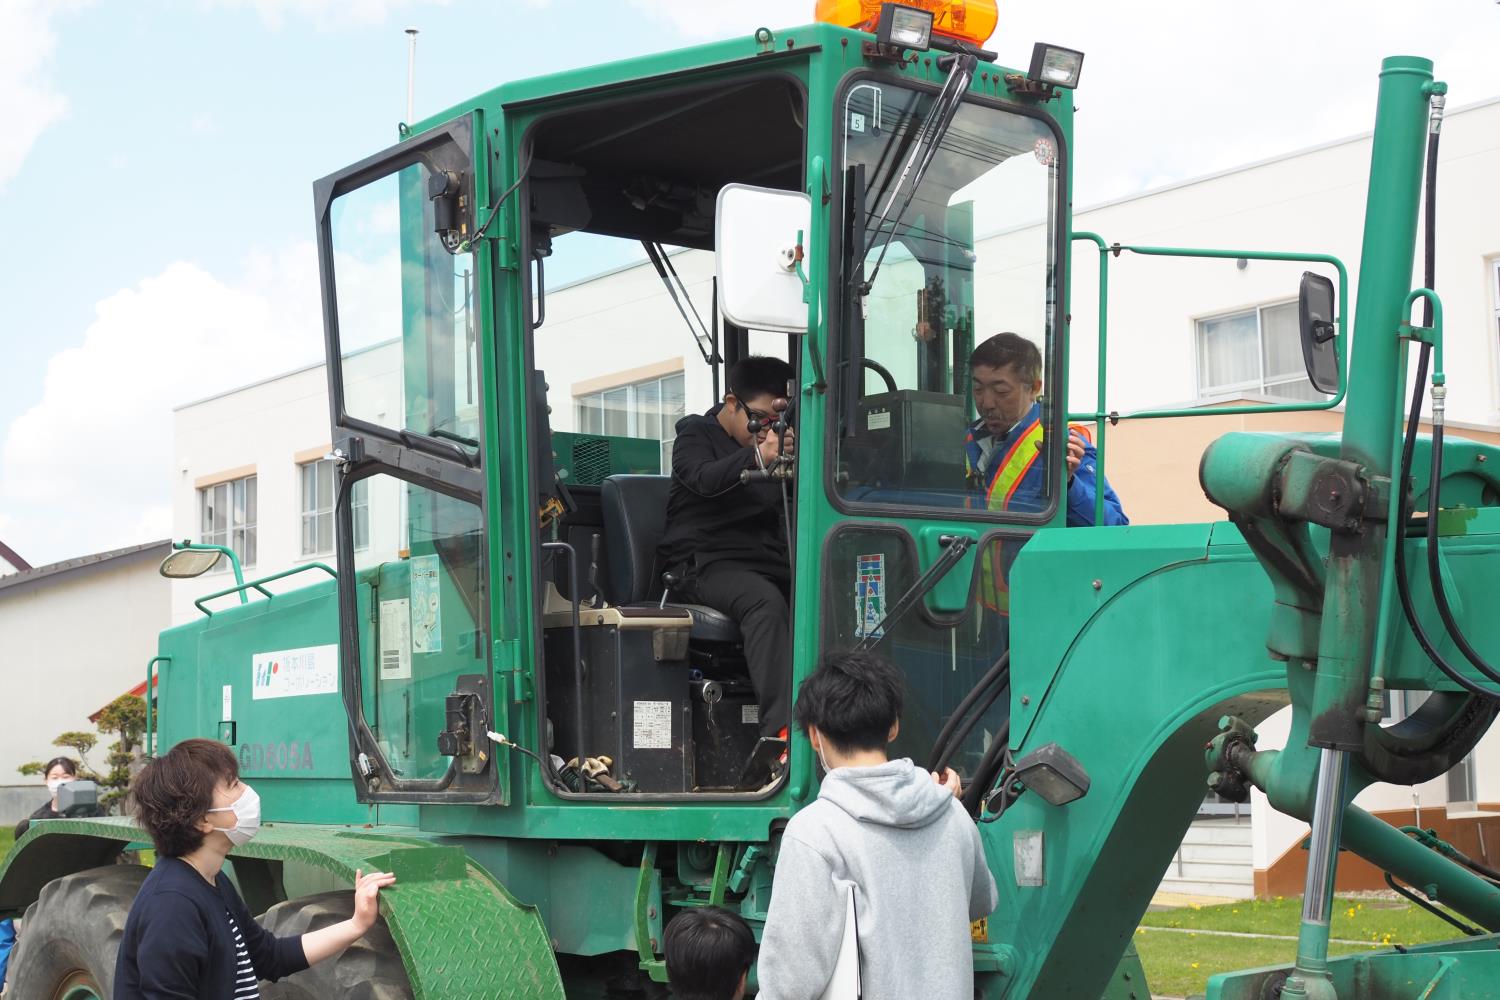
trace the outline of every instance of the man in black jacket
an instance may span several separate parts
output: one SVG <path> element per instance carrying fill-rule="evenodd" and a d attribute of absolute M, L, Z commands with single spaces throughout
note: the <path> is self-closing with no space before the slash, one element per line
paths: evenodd
<path fill-rule="evenodd" d="M 782 484 L 764 479 L 742 482 L 740 473 L 768 466 L 782 454 L 783 438 L 769 431 L 778 398 L 786 397 L 793 367 L 777 358 L 750 355 L 729 369 L 725 399 L 703 415 L 688 415 L 677 423 L 672 459 L 672 479 L 665 530 L 658 553 L 658 564 L 680 580 L 673 597 L 715 608 L 735 620 L 742 634 L 748 667 L 760 707 L 760 729 L 762 736 L 784 736 L 789 721 L 790 681 L 789 591 L 791 582 Z M 789 429 L 785 436 L 786 455 L 792 456 L 795 434 Z"/>

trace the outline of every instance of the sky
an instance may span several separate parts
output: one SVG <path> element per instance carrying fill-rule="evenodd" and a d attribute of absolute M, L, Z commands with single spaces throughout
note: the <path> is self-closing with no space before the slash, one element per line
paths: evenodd
<path fill-rule="evenodd" d="M 393 143 L 406 112 L 407 26 L 418 27 L 415 116 L 423 118 L 503 82 L 811 20 L 816 0 L 99 0 L 0 0 L 0 367 L 0 538 L 34 565 L 165 537 L 170 533 L 171 407 L 321 359 L 310 190 L 313 180 Z M 1269 0 L 1243 4 L 1190 0 L 1060 0 L 1036 5 L 1000 0 L 1000 26 L 989 44 L 1004 65 L 1026 67 L 1035 40 L 1085 51 L 1078 101 L 1075 201 L 1079 208 L 1369 130 L 1372 125 L 1380 59 L 1389 54 L 1428 55 L 1450 87 L 1450 108 L 1500 96 L 1500 4 L 1493 0 Z"/>

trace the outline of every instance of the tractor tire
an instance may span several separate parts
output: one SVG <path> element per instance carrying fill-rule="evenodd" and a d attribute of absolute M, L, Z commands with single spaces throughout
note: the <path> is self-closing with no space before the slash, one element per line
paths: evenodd
<path fill-rule="evenodd" d="M 401 958 L 383 918 L 366 935 L 339 955 L 274 983 L 261 982 L 261 1000 L 412 1000 L 413 992 Z M 349 919 L 353 912 L 353 894 L 349 889 L 301 897 L 274 905 L 258 921 L 266 930 L 279 937 L 296 936 Z"/>
<path fill-rule="evenodd" d="M 49 882 L 25 913 L 10 964 L 7 995 L 28 1000 L 108 1000 L 113 994 L 116 962 L 129 910 L 149 869 L 134 865 L 110 865 L 76 873 Z"/>

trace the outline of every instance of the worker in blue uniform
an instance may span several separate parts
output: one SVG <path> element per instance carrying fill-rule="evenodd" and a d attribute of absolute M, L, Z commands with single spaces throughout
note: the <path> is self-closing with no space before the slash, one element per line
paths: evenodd
<path fill-rule="evenodd" d="M 1038 397 L 1042 388 L 1042 357 L 1035 343 L 1015 333 L 1004 331 L 977 345 L 970 358 L 970 372 L 977 419 L 968 427 L 964 443 L 970 506 L 994 511 L 1039 511 L 1045 508 L 1048 475 L 1042 415 Z M 1071 527 L 1095 525 L 1097 490 L 1104 490 L 1104 525 L 1129 524 L 1118 497 L 1097 468 L 1097 454 L 1091 441 L 1078 429 L 1070 427 L 1067 448 L 1066 524 Z M 990 611 L 1009 616 L 1008 574 L 1018 546 L 993 543 L 982 556 L 980 599 Z"/>

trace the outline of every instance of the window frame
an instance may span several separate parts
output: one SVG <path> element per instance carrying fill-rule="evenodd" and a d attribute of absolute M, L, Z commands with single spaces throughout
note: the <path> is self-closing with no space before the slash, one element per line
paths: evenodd
<path fill-rule="evenodd" d="M 1062 126 L 1046 109 L 1027 106 L 970 90 L 964 94 L 963 103 L 1034 119 L 1045 125 L 1054 137 L 1057 176 L 1053 231 L 1054 286 L 1050 338 L 1043 343 L 1043 400 L 1063 398 L 1066 390 L 1061 371 L 1066 366 L 1069 332 L 1067 320 L 1071 273 L 1071 147 Z M 825 462 L 822 474 L 823 493 L 831 507 L 841 515 L 852 517 L 907 518 L 1035 529 L 1050 524 L 1066 511 L 1066 487 L 1060 453 L 1047 469 L 1049 484 L 1046 505 L 1039 511 L 1013 512 L 847 499 L 840 491 L 837 479 L 837 462 Z M 835 148 L 828 174 L 828 259 L 825 263 L 829 296 L 824 321 L 824 371 L 834 374 L 842 370 L 842 353 L 847 347 L 848 331 L 843 326 L 841 292 L 843 240 L 838 220 L 845 195 L 845 158 L 842 148 Z M 918 77 L 890 75 L 876 70 L 860 68 L 845 74 L 834 94 L 831 116 L 837 122 L 850 92 L 863 82 L 871 80 L 936 95 L 941 87 Z M 1043 405 L 1044 433 L 1053 440 L 1062 440 L 1067 407 Z M 841 428 L 836 416 L 824 421 L 824 454 L 836 456 Z M 840 413 L 844 407 L 842 379 L 830 374 L 829 414 Z"/>
<path fill-rule="evenodd" d="M 627 417 L 626 437 L 637 438 L 654 437 L 660 444 L 661 467 L 665 474 L 671 467 L 671 445 L 675 438 L 675 422 L 687 413 L 685 371 L 682 366 L 674 370 L 632 381 L 604 386 L 581 395 L 573 395 L 576 433 L 603 436 L 612 436 L 604 425 L 604 395 L 625 390 L 627 400 L 623 410 Z M 669 422 L 672 437 L 662 438 L 640 433 L 638 425 L 643 415 L 638 408 L 637 390 L 644 386 L 654 385 L 658 388 L 656 400 L 659 407 L 662 397 L 662 383 L 670 378 L 679 380 L 684 411 L 674 419 L 661 414 L 660 419 Z M 589 401 L 593 401 L 595 410 L 599 416 L 599 432 L 585 428 L 585 415 L 589 407 Z"/>
<path fill-rule="evenodd" d="M 1259 303 L 1241 308 L 1191 317 L 1194 354 L 1194 400 L 1201 403 L 1216 403 L 1228 399 L 1251 397 L 1265 397 L 1280 402 L 1309 403 L 1318 401 L 1284 395 L 1274 392 L 1274 388 L 1306 381 L 1306 371 L 1298 370 L 1296 378 L 1280 377 L 1270 382 L 1266 372 L 1265 327 L 1263 315 L 1266 310 L 1289 306 L 1296 307 L 1298 300 L 1293 298 Z M 1258 375 L 1253 379 L 1213 386 L 1204 386 L 1207 365 L 1205 354 L 1205 324 L 1238 318 L 1248 314 L 1254 316 L 1256 329 L 1256 352 Z M 1325 402 L 1331 397 L 1324 394 L 1319 394 Z"/>
<path fill-rule="evenodd" d="M 258 560 L 259 493 L 258 488 L 258 472 L 251 472 L 241 475 L 196 487 L 198 512 L 198 536 L 200 543 L 222 545 L 234 551 L 242 570 L 256 567 Z M 206 498 L 221 487 L 225 489 L 227 494 L 225 527 L 222 533 L 204 530 L 204 511 Z M 247 517 L 251 506 L 249 499 L 249 486 L 246 486 L 246 520 L 236 526 L 233 520 L 234 511 L 233 490 L 236 484 L 248 484 L 255 481 L 254 518 Z M 254 558 L 246 558 L 245 546 L 235 547 L 233 538 L 238 530 L 247 539 L 253 536 L 255 540 Z M 207 573 L 214 574 L 226 572 L 230 569 L 229 560 L 222 555 Z"/>

